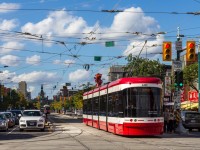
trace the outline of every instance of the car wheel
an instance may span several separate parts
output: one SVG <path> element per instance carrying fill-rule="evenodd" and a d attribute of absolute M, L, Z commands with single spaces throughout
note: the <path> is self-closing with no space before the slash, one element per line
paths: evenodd
<path fill-rule="evenodd" d="M 45 128 L 44 128 L 40 130 L 43 131 L 41 132 L 45 131 Z"/>
<path fill-rule="evenodd" d="M 21 133 L 22 131 L 24 130 L 20 128 L 21 129 L 19 129 Z"/>

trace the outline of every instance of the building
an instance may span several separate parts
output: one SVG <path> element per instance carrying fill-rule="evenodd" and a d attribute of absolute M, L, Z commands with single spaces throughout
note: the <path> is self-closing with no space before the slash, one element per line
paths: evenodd
<path fill-rule="evenodd" d="M 27 97 L 27 83 L 24 81 L 22 81 L 18 83 L 19 89 L 18 87 L 18 91 L 19 91 L 23 94 L 26 99 Z"/>
<path fill-rule="evenodd" d="M 125 73 L 124 68 L 124 66 L 120 65 L 116 65 L 109 68 L 109 70 L 108 77 L 109 75 L 108 80 L 110 82 L 111 82 L 123 77 Z"/>

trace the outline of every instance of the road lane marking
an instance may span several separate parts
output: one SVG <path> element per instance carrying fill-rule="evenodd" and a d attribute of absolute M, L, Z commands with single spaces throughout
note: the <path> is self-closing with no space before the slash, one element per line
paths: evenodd
<path fill-rule="evenodd" d="M 12 132 L 18 128 L 18 126 L 14 128 L 14 129 L 7 133 L 7 135 L 11 134 Z"/>

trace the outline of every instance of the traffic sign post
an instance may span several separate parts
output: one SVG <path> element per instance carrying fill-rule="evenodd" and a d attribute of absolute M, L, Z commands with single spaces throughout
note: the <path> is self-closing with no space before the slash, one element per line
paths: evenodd
<path fill-rule="evenodd" d="M 181 71 L 182 69 L 182 62 L 180 60 L 177 60 L 172 62 L 173 63 L 173 67 L 175 72 L 177 71 Z"/>
<path fill-rule="evenodd" d="M 182 40 L 181 42 L 179 31 L 179 27 L 177 28 L 178 32 L 177 37 L 177 42 L 175 43 L 177 43 L 176 47 L 177 53 L 177 61 L 180 61 L 180 54 L 183 50 L 182 49 Z M 187 130 L 183 127 L 181 118 L 178 123 L 178 126 L 175 131 L 180 134 L 188 133 L 187 132 Z M 177 108 L 176 111 L 177 111 L 177 115 L 180 119 L 181 117 L 181 110 Z M 178 85 L 178 92 L 180 92 L 180 89 Z M 177 67 L 177 68 L 180 67 L 178 64 Z M 177 74 L 178 76 L 179 79 L 179 74 Z M 182 65 L 180 66 L 182 67 Z"/>

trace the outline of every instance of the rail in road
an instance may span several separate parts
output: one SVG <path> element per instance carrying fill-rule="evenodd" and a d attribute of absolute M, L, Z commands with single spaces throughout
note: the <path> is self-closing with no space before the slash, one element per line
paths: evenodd
<path fill-rule="evenodd" d="M 140 137 L 124 137 L 120 136 L 90 127 L 82 123 L 82 119 L 66 115 L 60 114 L 51 114 L 49 117 L 49 121 L 44 132 L 33 131 L 29 131 L 19 132 L 18 127 L 12 128 L 7 132 L 0 132 L 0 149 L 3 150 L 11 149 L 15 148 L 15 150 L 36 149 L 53 150 L 57 149 L 62 150 L 84 149 L 97 150 L 101 149 L 106 150 L 113 149 L 117 150 L 130 149 L 138 149 L 145 150 L 143 149 L 153 150 L 157 149 L 159 150 L 164 149 L 168 150 L 173 149 L 199 149 L 200 145 L 199 140 L 200 132 L 193 131 L 186 135 L 174 134 L 163 134 L 162 136 Z"/>

